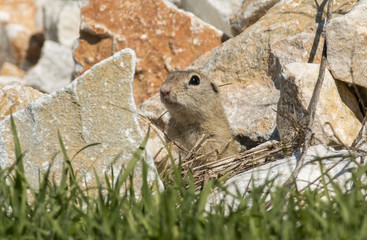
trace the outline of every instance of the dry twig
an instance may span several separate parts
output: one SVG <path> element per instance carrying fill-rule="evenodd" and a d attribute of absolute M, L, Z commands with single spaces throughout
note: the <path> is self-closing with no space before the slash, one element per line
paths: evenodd
<path fill-rule="evenodd" d="M 317 81 L 311 100 L 308 107 L 309 118 L 307 119 L 308 123 L 307 126 L 305 139 L 300 158 L 294 170 L 291 175 L 283 185 L 287 187 L 291 187 L 295 181 L 294 181 L 304 164 L 305 159 L 310 143 L 313 134 L 312 130 L 316 109 L 324 79 L 327 61 L 327 53 L 326 55 L 327 47 L 327 42 L 326 35 L 324 35 L 324 43 L 322 57 L 319 71 L 319 75 Z M 329 0 L 328 4 L 326 22 L 325 27 L 331 18 L 332 9 L 333 5 L 333 1 Z"/>

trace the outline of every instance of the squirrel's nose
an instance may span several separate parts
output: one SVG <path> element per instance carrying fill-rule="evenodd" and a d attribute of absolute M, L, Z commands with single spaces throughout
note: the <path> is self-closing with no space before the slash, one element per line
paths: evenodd
<path fill-rule="evenodd" d="M 169 97 L 171 92 L 171 88 L 166 85 L 162 85 L 160 89 L 160 93 L 162 97 L 167 98 Z"/>

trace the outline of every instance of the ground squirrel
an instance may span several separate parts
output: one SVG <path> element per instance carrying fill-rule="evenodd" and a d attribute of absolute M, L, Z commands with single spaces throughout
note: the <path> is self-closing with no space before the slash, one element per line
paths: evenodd
<path fill-rule="evenodd" d="M 160 97 L 162 102 L 166 107 L 171 116 L 166 132 L 168 139 L 173 141 L 184 149 L 178 150 L 183 157 L 190 151 L 191 151 L 197 142 L 204 137 L 204 142 L 201 149 L 196 153 L 207 155 L 206 160 L 212 160 L 227 156 L 237 154 L 237 149 L 232 139 L 232 133 L 227 119 L 219 98 L 218 87 L 203 74 L 197 71 L 177 71 L 168 74 L 167 78 L 160 89 Z"/>

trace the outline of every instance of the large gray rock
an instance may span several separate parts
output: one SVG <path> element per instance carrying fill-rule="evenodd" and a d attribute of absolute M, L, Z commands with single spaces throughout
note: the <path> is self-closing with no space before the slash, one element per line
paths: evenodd
<path fill-rule="evenodd" d="M 367 0 L 361 0 L 348 14 L 331 20 L 327 26 L 326 34 L 328 42 L 327 53 L 329 66 L 334 78 L 350 83 L 354 83 L 367 88 L 367 71 L 366 67 L 367 57 Z"/>
<path fill-rule="evenodd" d="M 299 63 L 295 62 L 287 65 L 283 68 L 283 72 L 279 74 L 281 77 L 280 86 L 281 88 L 277 111 L 277 127 L 280 133 L 281 139 L 287 139 L 291 140 L 294 135 L 300 130 L 292 127 L 296 123 L 301 124 L 303 120 L 307 115 L 308 106 L 317 81 L 319 70 L 319 65 L 315 64 Z M 332 126 L 338 138 L 347 145 L 351 145 L 356 137 L 361 127 L 361 123 L 356 116 L 341 99 L 338 90 L 340 90 L 328 70 L 326 70 L 325 77 L 317 107 L 312 131 L 315 135 L 314 140 L 323 144 L 338 143 L 328 123 Z"/>
<path fill-rule="evenodd" d="M 96 180 L 93 172 L 94 168 L 102 180 L 105 173 L 109 174 L 111 163 L 114 168 L 115 174 L 127 164 L 142 141 L 143 136 L 138 125 L 136 107 L 133 99 L 132 88 L 135 65 L 135 53 L 129 49 L 125 49 L 96 65 L 63 89 L 41 98 L 29 104 L 27 108 L 13 115 L 24 155 L 25 173 L 32 187 L 38 187 L 38 171 L 44 172 L 52 161 L 52 174 L 59 181 L 64 161 L 61 152 L 57 134 L 59 130 L 70 158 L 78 151 L 88 144 L 97 142 L 101 144 L 84 150 L 70 161 L 79 179 L 83 178 L 89 186 L 96 186 Z M 0 167 L 2 168 L 13 165 L 15 161 L 14 157 L 13 140 L 10 127 L 10 120 L 8 116 L 0 124 Z M 156 180 L 156 171 L 152 159 L 149 155 L 145 155 L 145 159 L 150 168 L 148 180 Z M 142 183 L 141 168 L 137 167 L 135 171 L 133 184 L 136 189 L 140 189 Z"/>
<path fill-rule="evenodd" d="M 72 50 L 55 42 L 51 41 L 45 41 L 42 50 L 40 59 L 36 65 L 28 71 L 24 78 L 28 84 L 33 86 L 45 92 L 49 93 L 60 89 L 70 83 L 72 78 L 72 73 L 74 68 L 74 64 L 72 56 Z"/>

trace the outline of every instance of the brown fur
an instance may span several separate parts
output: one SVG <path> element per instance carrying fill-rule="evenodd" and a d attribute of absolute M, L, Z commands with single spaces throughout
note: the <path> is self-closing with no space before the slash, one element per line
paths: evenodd
<path fill-rule="evenodd" d="M 195 71 L 177 71 L 169 74 L 166 80 L 161 87 L 161 99 L 171 116 L 168 126 L 167 133 L 168 138 L 181 146 L 186 150 L 179 152 L 184 156 L 193 148 L 203 135 L 208 142 L 200 149 L 198 153 L 212 153 L 209 157 L 212 161 L 214 156 L 218 158 L 236 154 L 237 150 L 232 138 L 232 133 L 219 97 L 217 86 L 209 80 L 206 76 L 199 72 Z M 195 75 L 200 78 L 200 84 L 196 85 L 189 84 L 191 77 Z M 229 143 L 225 149 L 219 152 Z"/>

